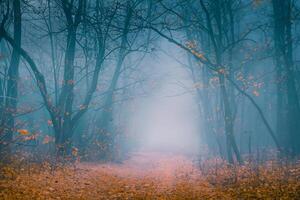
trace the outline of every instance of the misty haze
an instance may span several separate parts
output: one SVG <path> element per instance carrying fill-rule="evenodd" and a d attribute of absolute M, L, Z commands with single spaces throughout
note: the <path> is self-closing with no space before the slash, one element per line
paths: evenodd
<path fill-rule="evenodd" d="M 300 0 L 283 0 L 0 0 L 0 199 L 181 199 L 300 199 L 300 42 Z"/>

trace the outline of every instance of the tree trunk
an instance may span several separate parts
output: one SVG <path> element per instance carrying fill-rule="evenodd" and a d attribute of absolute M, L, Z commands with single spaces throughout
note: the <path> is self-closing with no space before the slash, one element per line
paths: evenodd
<path fill-rule="evenodd" d="M 73 112 L 74 90 L 75 77 L 74 76 L 75 69 L 74 68 L 74 64 L 76 48 L 76 36 L 78 25 L 80 24 L 85 5 L 85 1 L 79 1 L 75 16 L 73 18 L 72 10 L 72 6 L 68 5 L 65 1 L 62 1 L 63 10 L 66 17 L 67 27 L 67 44 L 65 52 L 64 66 L 63 85 L 59 98 L 58 103 L 58 107 L 59 113 L 54 120 L 58 121 L 58 126 L 55 130 L 56 132 L 55 137 L 56 143 L 58 146 L 58 153 L 65 152 L 63 153 L 69 154 L 71 151 L 71 139 L 73 132 L 74 125 L 72 119 Z"/>
<path fill-rule="evenodd" d="M 100 137 L 102 141 L 103 139 L 102 143 L 106 143 L 105 145 L 105 149 L 104 156 L 105 154 L 104 159 L 108 159 L 109 157 L 113 158 L 114 156 L 114 145 L 115 141 L 114 141 L 113 118 L 113 103 L 114 91 L 116 88 L 119 77 L 121 73 L 121 70 L 125 56 L 126 52 L 126 48 L 127 38 L 129 30 L 130 22 L 132 15 L 132 8 L 128 4 L 122 35 L 121 43 L 116 66 L 110 85 L 108 89 L 108 92 L 104 101 L 104 105 L 102 110 L 103 110 L 99 119 L 99 124 L 98 122 L 101 132 L 101 136 Z"/>
<path fill-rule="evenodd" d="M 19 66 L 20 54 L 17 48 L 20 48 L 21 44 L 21 15 L 20 0 L 14 0 L 13 3 L 14 26 L 14 40 L 17 47 L 14 47 L 12 53 L 10 64 L 8 71 L 8 78 L 6 96 L 4 112 L 4 116 L 1 125 L 3 129 L 3 139 L 4 145 L 2 145 L 8 148 L 4 151 L 9 151 L 9 145 L 12 141 L 13 137 L 13 134 L 15 130 L 15 115 L 17 111 L 18 93 Z"/>
<path fill-rule="evenodd" d="M 300 136 L 299 132 L 300 128 L 300 108 L 298 94 L 296 87 L 294 68 L 293 57 L 292 42 L 291 23 L 291 0 L 284 1 L 276 0 L 272 0 L 273 7 L 274 29 L 275 60 L 276 64 L 277 72 L 277 92 L 278 90 L 277 99 L 277 130 L 279 135 L 285 135 L 285 140 L 283 144 L 287 153 L 291 153 L 292 156 L 299 155 L 300 153 Z M 285 104 L 284 97 L 286 97 L 287 101 Z M 284 93 L 284 88 L 286 88 L 286 93 Z M 287 135 L 284 134 L 286 131 Z"/>
<path fill-rule="evenodd" d="M 220 74 L 219 76 L 221 88 L 220 87 L 224 110 L 225 130 L 226 137 L 227 143 L 227 152 L 229 163 L 233 163 L 234 161 L 232 155 L 232 150 L 233 150 L 236 156 L 238 162 L 241 164 L 243 163 L 240 153 L 238 149 L 234 135 L 234 127 L 233 123 L 234 121 L 232 113 L 230 106 L 229 100 L 225 84 L 225 79 L 224 74 Z"/>

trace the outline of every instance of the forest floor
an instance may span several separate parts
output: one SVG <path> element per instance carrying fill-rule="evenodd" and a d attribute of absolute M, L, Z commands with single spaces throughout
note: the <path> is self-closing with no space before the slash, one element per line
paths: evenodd
<path fill-rule="evenodd" d="M 295 163 L 291 164 L 286 163 L 284 164 L 270 161 L 263 164 L 257 165 L 247 164 L 243 166 L 229 166 L 219 159 L 213 159 L 205 162 L 200 165 L 196 165 L 192 160 L 182 155 L 154 153 L 135 153 L 130 159 L 120 164 L 76 163 L 76 165 L 52 168 L 48 163 L 17 168 L 7 167 L 2 168 L 2 177 L 0 180 L 0 199 L 118 199 L 300 199 L 300 164 Z"/>

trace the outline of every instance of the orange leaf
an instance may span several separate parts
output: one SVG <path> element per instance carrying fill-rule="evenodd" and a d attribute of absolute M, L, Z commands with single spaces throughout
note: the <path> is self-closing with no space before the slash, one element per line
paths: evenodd
<path fill-rule="evenodd" d="M 254 96 L 258 97 L 260 95 L 258 91 L 256 90 L 254 90 L 253 93 Z"/>
<path fill-rule="evenodd" d="M 18 133 L 22 135 L 28 135 L 29 133 L 29 131 L 25 129 L 21 129 L 17 130 Z"/>
<path fill-rule="evenodd" d="M 48 126 L 52 126 L 53 124 L 52 120 L 47 120 L 47 122 Z"/>
<path fill-rule="evenodd" d="M 51 137 L 47 135 L 46 135 L 43 140 L 43 144 L 47 144 L 52 141 L 53 141 L 52 137 Z"/>
<path fill-rule="evenodd" d="M 75 147 L 73 147 L 72 150 L 72 154 L 73 156 L 77 156 L 78 154 L 78 149 Z"/>

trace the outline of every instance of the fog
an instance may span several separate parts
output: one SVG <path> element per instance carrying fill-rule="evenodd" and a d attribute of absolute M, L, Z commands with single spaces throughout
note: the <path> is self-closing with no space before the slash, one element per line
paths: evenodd
<path fill-rule="evenodd" d="M 94 199 L 221 199 L 300 199 L 300 161 L 300 0 L 94 0 L 0 0 L 0 199 Z"/>
<path fill-rule="evenodd" d="M 161 42 L 159 48 L 161 49 L 160 54 L 153 59 L 145 59 L 142 65 L 151 66 L 151 69 L 159 76 L 148 77 L 149 80 L 144 83 L 147 84 L 155 82 L 155 87 L 149 90 L 146 97 L 138 98 L 134 101 L 134 105 L 129 118 L 129 133 L 135 133 L 137 141 L 137 147 L 136 151 L 161 151 L 183 153 L 194 154 L 198 154 L 201 139 L 199 133 L 201 129 L 199 126 L 199 112 L 197 109 L 197 104 L 195 94 L 188 69 L 183 66 L 170 56 L 183 57 L 182 52 L 178 51 L 174 45 L 170 45 L 166 42 Z M 168 50 L 168 54 L 164 53 Z"/>

